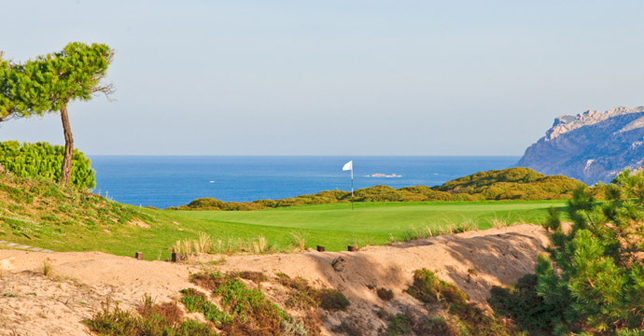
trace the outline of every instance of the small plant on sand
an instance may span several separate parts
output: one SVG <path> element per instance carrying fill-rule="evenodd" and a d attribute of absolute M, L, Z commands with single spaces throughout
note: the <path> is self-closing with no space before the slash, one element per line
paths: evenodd
<path fill-rule="evenodd" d="M 305 336 L 309 335 L 309 331 L 305 327 L 304 321 L 299 321 L 293 318 L 289 318 L 288 320 L 281 320 L 281 335 L 288 336 Z"/>
<path fill-rule="evenodd" d="M 235 275 L 243 279 L 249 280 L 255 282 L 258 286 L 264 281 L 268 280 L 267 276 L 262 273 L 263 272 L 251 271 L 243 271 L 236 274 Z"/>
<path fill-rule="evenodd" d="M 464 303 L 468 300 L 467 295 L 461 291 L 454 285 L 438 279 L 433 272 L 426 269 L 421 269 L 414 272 L 413 283 L 406 291 L 408 294 L 424 303 L 438 303 L 444 301 L 450 304 L 455 302 Z"/>
<path fill-rule="evenodd" d="M 226 262 L 225 256 L 224 258 L 223 256 L 216 260 L 212 260 L 207 263 L 210 265 L 215 265 L 213 266 L 224 265 Z"/>
<path fill-rule="evenodd" d="M 51 276 L 52 274 L 52 266 L 48 257 L 47 259 L 43 260 L 43 264 L 42 271 L 43 275 L 47 276 Z"/>
<path fill-rule="evenodd" d="M 394 294 L 392 290 L 391 289 L 387 289 L 383 287 L 377 289 L 377 294 L 379 298 L 385 301 L 390 301 L 394 298 Z"/>
<path fill-rule="evenodd" d="M 344 311 L 350 305 L 349 301 L 343 293 L 334 289 L 326 288 L 318 291 L 317 295 L 320 305 L 323 309 L 333 311 L 342 310 Z"/>

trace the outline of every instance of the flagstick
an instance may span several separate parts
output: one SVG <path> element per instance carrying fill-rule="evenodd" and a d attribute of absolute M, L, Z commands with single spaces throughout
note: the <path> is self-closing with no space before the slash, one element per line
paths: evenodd
<path fill-rule="evenodd" d="M 351 175 L 352 191 L 352 195 L 351 199 L 352 211 L 354 210 L 354 190 L 353 173 L 353 167 L 352 167 L 351 171 Z"/>

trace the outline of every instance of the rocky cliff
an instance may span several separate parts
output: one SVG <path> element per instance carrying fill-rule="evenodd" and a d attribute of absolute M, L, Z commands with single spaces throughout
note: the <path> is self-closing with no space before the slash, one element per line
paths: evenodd
<path fill-rule="evenodd" d="M 641 167 L 644 162 L 644 106 L 634 108 L 619 107 L 603 112 L 590 110 L 575 116 L 566 115 L 556 118 L 553 125 L 539 141 L 529 147 L 516 166 L 527 167 L 547 175 L 559 174 L 574 178 L 591 185 L 599 181 L 609 183 L 613 177 L 625 168 L 637 169 Z"/>

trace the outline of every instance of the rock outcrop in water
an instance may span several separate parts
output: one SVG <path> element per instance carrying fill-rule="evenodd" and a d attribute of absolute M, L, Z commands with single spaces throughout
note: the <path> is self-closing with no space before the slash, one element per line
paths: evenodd
<path fill-rule="evenodd" d="M 553 125 L 538 142 L 530 146 L 516 165 L 522 167 L 527 167 L 547 175 L 559 174 L 574 178 L 591 185 L 599 181 L 609 183 L 613 177 L 625 168 L 639 169 L 644 162 L 644 106 L 635 108 L 617 107 L 604 112 L 590 110 L 575 116 L 566 115 L 556 118 Z"/>

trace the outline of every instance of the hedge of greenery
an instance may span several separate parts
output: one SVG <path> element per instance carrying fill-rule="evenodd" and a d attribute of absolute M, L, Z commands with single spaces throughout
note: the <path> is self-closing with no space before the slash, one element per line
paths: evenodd
<path fill-rule="evenodd" d="M 21 177 L 40 177 L 50 179 L 58 182 L 60 178 L 64 150 L 64 146 L 54 145 L 43 142 L 39 142 L 34 144 L 26 143 L 21 144 L 16 141 L 7 141 L 5 142 L 0 142 L 0 165 L 7 171 Z M 84 156 L 82 152 L 74 149 L 72 159 L 72 169 L 71 184 L 86 188 L 95 188 L 95 171 L 90 168 L 90 160 Z"/>

